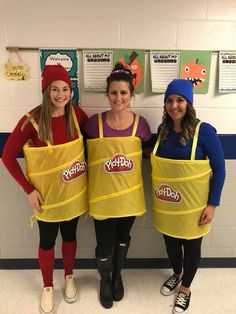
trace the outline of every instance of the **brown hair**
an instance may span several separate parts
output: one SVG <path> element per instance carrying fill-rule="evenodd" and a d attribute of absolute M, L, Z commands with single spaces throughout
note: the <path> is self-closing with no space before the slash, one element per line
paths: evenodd
<path fill-rule="evenodd" d="M 182 121 L 181 122 L 182 131 L 180 135 L 179 142 L 180 144 L 185 145 L 186 145 L 189 140 L 193 138 L 196 126 L 197 126 L 198 121 L 196 117 L 196 112 L 192 105 L 188 103 L 187 104 L 187 108 L 186 113 Z M 160 136 L 161 142 L 167 139 L 168 134 L 169 130 L 173 127 L 173 121 L 167 112 L 165 107 L 164 105 L 164 110 L 163 115 L 162 122 L 160 126 L 160 132 L 161 132 Z"/>
<path fill-rule="evenodd" d="M 133 96 L 134 92 L 134 78 L 132 72 L 123 64 L 119 62 L 118 61 L 115 65 L 115 66 L 110 74 L 107 78 L 106 80 L 107 84 L 106 90 L 106 94 L 108 94 L 110 86 L 110 84 L 114 81 L 124 81 L 128 83 L 129 88 L 131 96 Z"/>
<path fill-rule="evenodd" d="M 44 90 L 43 95 L 43 97 L 42 104 L 34 109 L 31 113 L 32 118 L 38 123 L 39 130 L 39 134 L 38 135 L 40 140 L 45 142 L 49 141 L 52 145 L 53 144 L 53 140 L 51 124 L 52 110 L 52 105 L 50 97 L 51 84 Z M 66 129 L 68 138 L 73 138 L 74 136 L 74 125 L 72 117 L 72 105 L 71 100 L 66 104 L 65 109 L 65 117 L 64 115 Z M 23 124 L 21 130 L 23 130 L 26 125 L 30 122 L 30 118 L 27 118 L 25 122 Z"/>

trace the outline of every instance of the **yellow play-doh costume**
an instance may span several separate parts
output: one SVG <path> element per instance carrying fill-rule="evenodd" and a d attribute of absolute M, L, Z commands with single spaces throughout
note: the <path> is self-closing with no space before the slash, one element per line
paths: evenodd
<path fill-rule="evenodd" d="M 78 134 L 78 139 L 62 144 L 56 145 L 52 145 L 48 142 L 46 147 L 32 147 L 27 143 L 23 148 L 25 159 L 28 179 L 41 194 L 44 201 L 41 213 L 35 211 L 35 215 L 38 220 L 49 222 L 57 222 L 70 220 L 82 214 L 87 211 L 87 182 L 86 169 L 87 167 L 84 158 L 83 138 L 81 134 L 76 115 L 72 107 L 72 114 L 75 127 Z M 28 116 L 35 129 L 38 131 L 38 126 L 32 117 Z"/>
<path fill-rule="evenodd" d="M 153 210 L 153 218 L 155 228 L 164 234 L 177 238 L 191 239 L 198 238 L 207 234 L 210 230 L 210 224 L 200 226 L 198 225 L 202 212 L 207 205 L 211 172 L 209 160 L 195 160 L 195 155 L 200 125 L 200 122 L 196 128 L 194 135 L 190 160 L 179 160 L 163 158 L 155 156 L 160 142 L 160 135 L 151 155 L 152 175 L 152 188 Z"/>
<path fill-rule="evenodd" d="M 136 114 L 132 135 L 124 137 L 104 137 L 103 132 L 102 117 L 100 113 L 98 116 L 99 134 L 99 138 L 91 139 L 87 141 L 88 154 L 89 202 L 89 214 L 96 219 L 101 219 L 134 216 L 140 216 L 146 212 L 143 184 L 141 169 L 142 155 L 141 140 L 135 136 L 138 124 L 139 118 Z"/>

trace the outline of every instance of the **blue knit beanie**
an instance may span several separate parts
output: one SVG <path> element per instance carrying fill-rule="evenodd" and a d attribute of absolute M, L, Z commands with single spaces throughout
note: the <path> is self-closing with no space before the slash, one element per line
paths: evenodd
<path fill-rule="evenodd" d="M 164 100 L 164 104 L 166 102 L 166 98 L 171 95 L 174 94 L 180 95 L 181 96 L 187 100 L 187 102 L 193 105 L 193 88 L 192 84 L 189 80 L 183 79 L 173 79 L 175 80 L 171 81 L 167 87 L 165 94 Z"/>

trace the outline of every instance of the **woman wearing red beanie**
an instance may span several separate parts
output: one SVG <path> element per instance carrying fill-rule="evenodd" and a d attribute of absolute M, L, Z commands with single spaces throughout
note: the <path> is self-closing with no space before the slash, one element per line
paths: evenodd
<path fill-rule="evenodd" d="M 179 314 L 187 313 L 189 306 L 191 294 L 190 287 L 199 265 L 201 254 L 201 245 L 203 237 L 210 231 L 210 223 L 214 216 L 215 209 L 219 204 L 225 176 L 225 167 L 223 150 L 215 129 L 210 124 L 198 121 L 193 104 L 193 89 L 191 81 L 180 79 L 175 79 L 168 85 L 164 99 L 164 112 L 161 124 L 158 129 L 158 139 L 151 157 L 152 169 L 152 184 L 154 226 L 163 234 L 167 252 L 174 274 L 161 286 L 161 294 L 167 296 L 172 295 L 179 286 L 179 290 L 173 308 L 173 314 Z"/>
<path fill-rule="evenodd" d="M 44 286 L 40 308 L 41 313 L 53 313 L 54 309 L 53 298 L 53 283 L 54 247 L 59 229 L 62 237 L 62 251 L 65 279 L 65 288 L 64 295 L 66 302 L 73 303 L 77 297 L 77 289 L 73 276 L 73 269 L 77 245 L 76 238 L 76 230 L 79 217 L 87 210 L 87 199 L 86 165 L 84 159 L 83 137 L 80 130 L 85 124 L 88 116 L 78 107 L 71 104 L 72 85 L 71 80 L 65 68 L 60 65 L 47 65 L 42 72 L 42 89 L 43 97 L 42 104 L 37 107 L 22 117 L 6 142 L 3 153 L 2 159 L 7 169 L 28 195 L 30 205 L 35 213 L 39 228 L 40 242 L 38 252 L 39 263 L 42 274 Z M 22 147 L 24 152 L 27 176 L 25 176 L 16 158 Z"/>

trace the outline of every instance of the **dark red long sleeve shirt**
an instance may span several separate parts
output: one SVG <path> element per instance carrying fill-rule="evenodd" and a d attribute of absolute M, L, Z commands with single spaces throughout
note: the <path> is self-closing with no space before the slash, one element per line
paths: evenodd
<path fill-rule="evenodd" d="M 8 139 L 4 147 L 2 158 L 4 164 L 14 179 L 17 181 L 27 194 L 31 193 L 35 189 L 28 180 L 22 170 L 17 160 L 17 156 L 22 149 L 25 143 L 30 139 L 35 147 L 42 147 L 47 145 L 46 143 L 39 140 L 37 132 L 34 128 L 31 123 L 27 123 L 22 131 L 21 128 L 26 118 L 24 115 L 20 120 L 11 134 Z M 74 140 L 72 139 L 68 139 L 65 126 L 64 120 L 64 116 L 60 116 L 58 117 L 52 117 L 52 127 L 53 143 L 54 145 L 61 144 Z M 85 112 L 81 108 L 74 106 L 75 111 L 78 121 L 80 128 L 83 130 L 88 118 Z"/>

